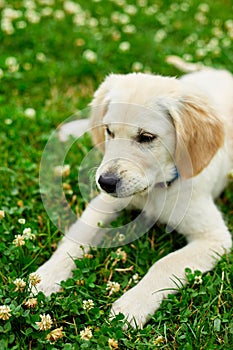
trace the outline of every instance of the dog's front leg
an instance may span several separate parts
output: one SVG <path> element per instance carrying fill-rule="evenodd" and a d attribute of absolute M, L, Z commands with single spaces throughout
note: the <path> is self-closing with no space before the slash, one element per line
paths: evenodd
<path fill-rule="evenodd" d="M 166 256 L 154 264 L 140 282 L 114 303 L 111 312 L 112 316 L 123 313 L 128 321 L 133 327 L 137 326 L 142 327 L 150 318 L 159 307 L 163 299 L 170 294 L 177 292 L 179 287 L 186 283 L 185 270 L 188 267 L 194 270 L 198 270 L 203 273 L 211 270 L 222 255 L 230 249 L 231 245 L 231 237 L 223 221 L 220 213 L 211 201 L 206 201 L 202 208 L 195 208 L 195 204 L 190 212 L 187 214 L 179 228 L 180 231 L 186 231 L 186 235 L 189 243 L 185 247 Z M 187 235 L 187 230 L 192 233 Z"/>
<path fill-rule="evenodd" d="M 85 210 L 80 218 L 70 228 L 66 234 L 61 240 L 57 249 L 48 261 L 43 264 L 36 272 L 40 275 L 41 279 L 40 285 L 38 284 L 37 289 L 44 292 L 47 296 L 53 292 L 57 292 L 60 288 L 60 282 L 70 277 L 73 269 L 75 268 L 74 259 L 83 257 L 83 249 L 86 253 L 92 244 L 97 235 L 101 235 L 101 231 L 100 224 L 106 225 L 113 220 L 124 206 L 124 200 L 116 199 L 104 194 L 101 194 L 92 200 Z"/>

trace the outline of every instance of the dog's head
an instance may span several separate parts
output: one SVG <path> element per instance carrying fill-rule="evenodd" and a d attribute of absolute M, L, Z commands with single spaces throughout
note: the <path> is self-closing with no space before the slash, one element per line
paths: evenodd
<path fill-rule="evenodd" d="M 127 75 L 109 75 L 95 93 L 91 106 L 91 118 L 93 138 L 96 145 L 105 152 L 103 160 L 97 171 L 96 180 L 99 187 L 106 192 L 116 197 L 127 197 L 144 191 L 159 183 L 166 183 L 173 179 L 177 171 L 181 177 L 188 178 L 198 175 L 209 163 L 223 142 L 224 135 L 223 126 L 215 111 L 208 102 L 200 95 L 193 91 L 182 82 L 174 78 L 132 73 Z"/>

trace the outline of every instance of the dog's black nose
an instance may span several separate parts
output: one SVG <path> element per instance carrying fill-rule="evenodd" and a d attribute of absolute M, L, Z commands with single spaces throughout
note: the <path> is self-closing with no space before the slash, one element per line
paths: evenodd
<path fill-rule="evenodd" d="M 116 192 L 116 188 L 117 184 L 120 180 L 116 175 L 112 174 L 109 173 L 109 174 L 100 175 L 98 182 L 101 188 L 106 192 L 111 194 Z"/>

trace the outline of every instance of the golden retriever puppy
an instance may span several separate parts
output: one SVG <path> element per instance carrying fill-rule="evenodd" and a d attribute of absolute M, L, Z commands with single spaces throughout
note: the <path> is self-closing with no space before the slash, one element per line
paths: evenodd
<path fill-rule="evenodd" d="M 83 254 L 80 244 L 85 245 L 87 250 L 100 235 L 106 225 L 117 216 L 122 208 L 132 206 L 142 211 L 145 227 L 149 228 L 157 221 L 166 224 L 169 229 L 175 229 L 186 237 L 187 245 L 156 262 L 137 285 L 122 295 L 112 306 L 111 316 L 122 313 L 131 325 L 142 327 L 159 307 L 163 298 L 177 290 L 178 281 L 185 284 L 185 268 L 199 270 L 203 273 L 212 269 L 223 254 L 230 251 L 232 244 L 231 236 L 214 201 L 227 185 L 228 173 L 233 167 L 233 77 L 229 72 L 185 63 L 181 60 L 173 57 L 170 61 L 184 70 L 193 71 L 179 79 L 168 77 L 138 73 L 122 75 L 112 74 L 106 78 L 95 93 L 91 106 L 90 125 L 94 143 L 104 152 L 103 160 L 96 173 L 96 180 L 100 193 L 87 207 L 80 219 L 72 225 L 60 243 L 58 249 L 47 262 L 37 270 L 42 279 L 38 289 L 48 295 L 59 290 L 59 283 L 70 276 L 75 266 L 72 258 L 81 258 Z M 79 120 L 70 126 L 65 124 L 61 131 L 61 138 L 65 139 L 68 134 L 79 134 Z M 86 122 L 82 122 L 81 128 L 87 128 Z"/>

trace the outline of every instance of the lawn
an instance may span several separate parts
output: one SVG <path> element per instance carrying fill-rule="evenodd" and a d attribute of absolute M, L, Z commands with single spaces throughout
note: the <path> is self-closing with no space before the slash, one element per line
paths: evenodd
<path fill-rule="evenodd" d="M 47 298 L 41 292 L 32 298 L 30 286 L 37 283 L 36 276 L 32 274 L 54 251 L 62 234 L 50 219 L 42 203 L 39 176 L 41 157 L 47 141 L 57 126 L 79 110 L 85 109 L 92 98 L 94 91 L 107 74 L 138 71 L 180 76 L 180 72 L 165 62 L 166 55 L 176 54 L 190 61 L 200 61 L 215 67 L 224 67 L 233 72 L 233 8 L 231 0 L 209 0 L 204 3 L 196 0 L 177 1 L 127 0 L 92 0 L 88 1 L 44 0 L 0 0 L 0 145 L 0 234 L 0 349 L 101 349 L 209 349 L 233 349 L 233 254 L 226 255 L 218 264 L 215 270 L 197 278 L 199 272 L 187 271 L 188 285 L 177 294 L 170 296 L 142 330 L 129 328 L 123 331 L 121 315 L 110 321 L 108 315 L 112 302 L 144 276 L 150 265 L 161 257 L 185 244 L 184 238 L 175 233 L 167 233 L 163 226 L 155 227 L 139 239 L 118 249 L 94 249 L 81 260 L 77 260 L 73 277 L 62 284 L 62 291 Z M 92 148 L 90 138 L 86 135 L 70 149 L 65 162 L 71 167 L 63 182 L 66 197 L 75 212 L 80 215 L 86 203 L 78 186 L 78 171 L 82 160 Z M 230 231 L 233 232 L 233 183 L 230 183 L 218 202 Z M 116 282 L 117 287 L 110 293 L 107 286 L 107 281 Z M 115 225 L 120 224 L 121 217 Z"/>

